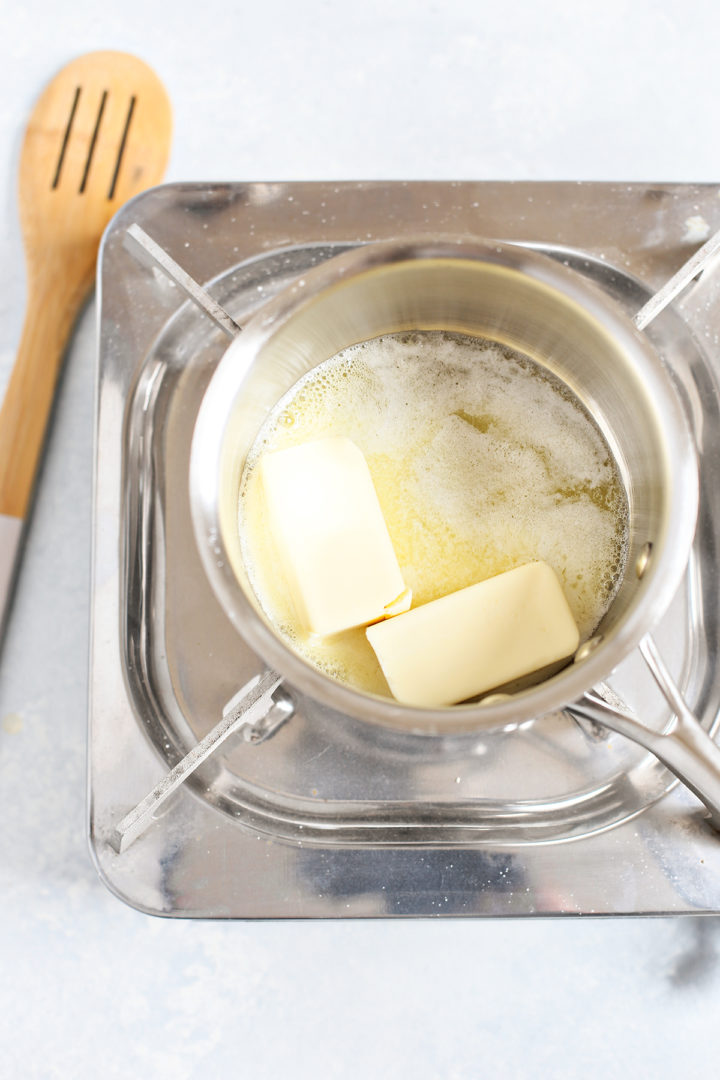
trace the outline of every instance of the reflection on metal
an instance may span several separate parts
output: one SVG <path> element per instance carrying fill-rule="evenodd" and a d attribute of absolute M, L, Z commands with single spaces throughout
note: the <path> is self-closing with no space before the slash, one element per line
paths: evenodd
<path fill-rule="evenodd" d="M 575 663 L 580 663 L 592 654 L 595 650 L 603 641 L 603 635 L 597 634 L 581 644 L 574 655 L 573 659 Z"/>
<path fill-rule="evenodd" d="M 635 568 L 638 579 L 642 579 L 648 567 L 652 553 L 652 543 L 647 542 L 641 550 L 637 558 Z"/>

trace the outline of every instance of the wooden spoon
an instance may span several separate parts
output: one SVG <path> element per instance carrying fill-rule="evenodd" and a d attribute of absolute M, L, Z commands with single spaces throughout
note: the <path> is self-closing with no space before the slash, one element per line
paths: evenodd
<path fill-rule="evenodd" d="M 68 64 L 47 86 L 30 117 L 21 152 L 19 176 L 19 206 L 26 258 L 28 295 L 26 316 L 19 348 L 0 414 L 0 630 L 3 624 L 25 521 L 65 346 L 78 313 L 93 283 L 99 240 L 111 217 L 126 200 L 162 180 L 169 154 L 172 120 L 168 96 L 155 73 L 138 58 L 121 52 L 104 51 L 87 54 Z"/>

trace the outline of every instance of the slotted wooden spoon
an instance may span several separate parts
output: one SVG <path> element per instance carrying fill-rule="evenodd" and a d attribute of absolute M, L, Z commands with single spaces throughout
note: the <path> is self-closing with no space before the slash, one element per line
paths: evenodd
<path fill-rule="evenodd" d="M 103 51 L 85 55 L 68 64 L 47 86 L 30 117 L 21 152 L 19 176 L 19 208 L 26 258 L 28 292 L 27 311 L 19 348 L 0 414 L 0 631 L 3 625 L 19 548 L 65 346 L 78 313 L 93 283 L 99 242 L 107 223 L 124 201 L 162 180 L 169 153 L 172 122 L 169 98 L 155 73 L 138 58 L 121 52 Z"/>

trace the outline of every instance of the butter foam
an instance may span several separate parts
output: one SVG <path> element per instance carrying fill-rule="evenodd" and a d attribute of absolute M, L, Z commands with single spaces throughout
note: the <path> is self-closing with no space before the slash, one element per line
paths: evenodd
<path fill-rule="evenodd" d="M 304 633 L 298 624 L 279 575 L 254 464 L 262 453 L 329 435 L 344 435 L 356 442 L 366 457 L 405 581 L 413 589 L 413 607 L 533 560 L 544 560 L 556 571 L 583 640 L 591 635 L 611 601 L 625 562 L 627 539 L 627 503 L 617 466 L 603 436 L 583 406 L 562 382 L 524 355 L 489 341 L 438 331 L 419 331 L 385 336 L 354 345 L 307 373 L 278 404 L 263 428 L 248 459 L 239 499 L 239 524 L 245 559 L 259 602 L 280 634 L 310 661 L 331 675 L 361 689 L 386 695 L 390 693 L 362 629 L 319 640 Z"/>

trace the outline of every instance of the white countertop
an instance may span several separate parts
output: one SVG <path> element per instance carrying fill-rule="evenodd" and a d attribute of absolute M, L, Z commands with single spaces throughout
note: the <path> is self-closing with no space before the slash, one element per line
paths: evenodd
<path fill-rule="evenodd" d="M 81 317 L 68 355 L 12 615 L 0 662 L 0 787 L 4 808 L 0 848 L 0 1075 L 12 1078 L 186 1078 L 203 1076 L 473 1079 L 477 1077 L 670 1077 L 707 1068 L 720 1052 L 715 993 L 720 993 L 720 925 L 716 919 L 230 923 L 163 921 L 136 913 L 109 894 L 96 876 L 85 839 L 85 761 L 95 310 L 92 302 Z M 226 3 L 155 5 L 132 0 L 110 7 L 78 0 L 71 9 L 37 0 L 5 14 L 4 55 L 0 70 L 0 136 L 6 166 L 0 175 L 0 388 L 8 377 L 20 333 L 25 297 L 15 191 L 18 154 L 26 117 L 43 85 L 67 60 L 84 51 L 109 47 L 137 53 L 156 68 L 174 103 L 176 135 L 167 180 L 237 180 L 407 178 L 682 180 L 719 181 L 720 143 L 713 124 L 720 95 L 720 9 L 668 0 L 491 4 L 483 0 L 367 0 L 360 5 L 270 0 L 254 9 Z"/>

